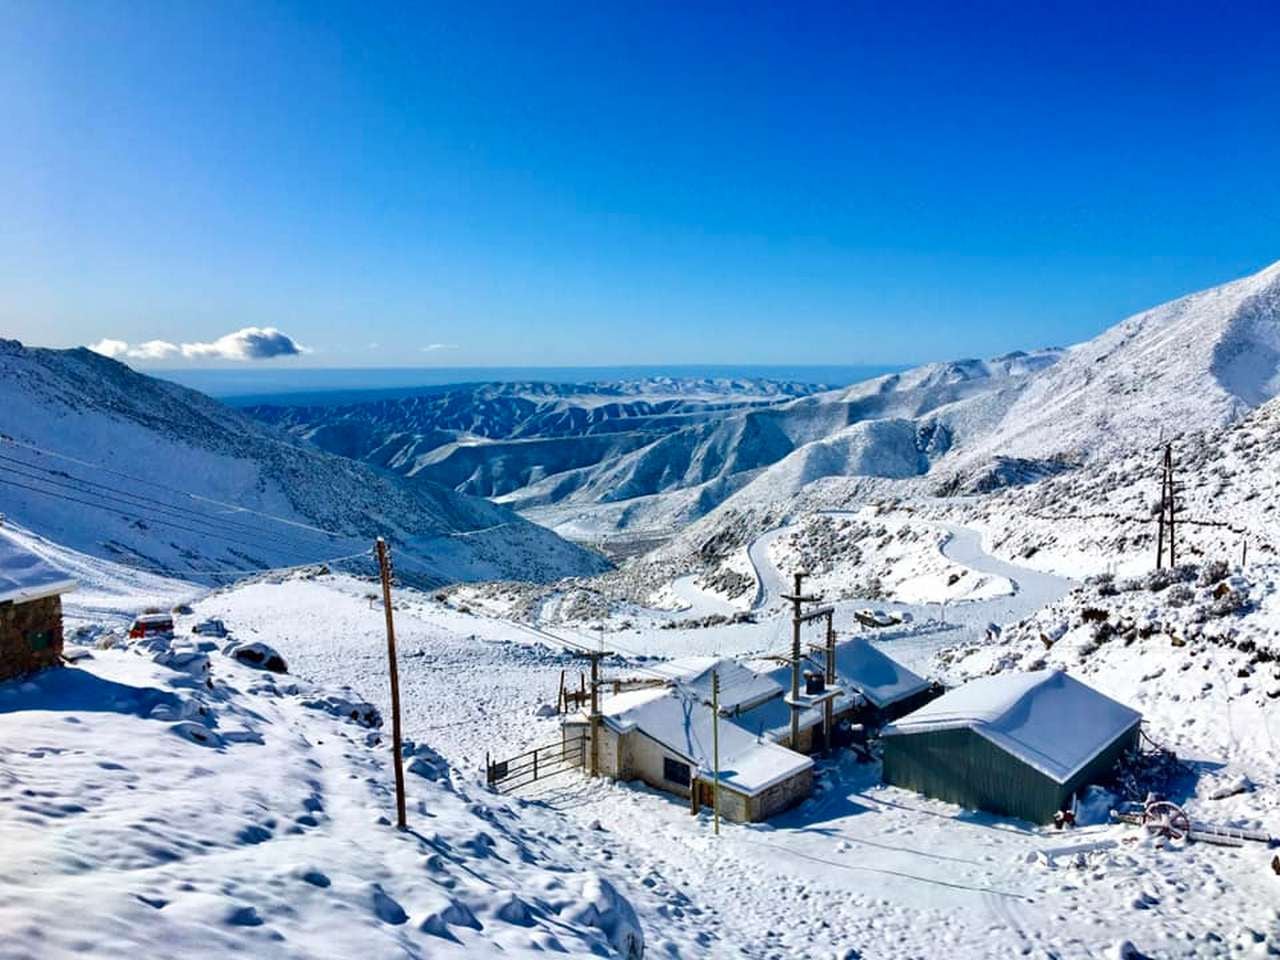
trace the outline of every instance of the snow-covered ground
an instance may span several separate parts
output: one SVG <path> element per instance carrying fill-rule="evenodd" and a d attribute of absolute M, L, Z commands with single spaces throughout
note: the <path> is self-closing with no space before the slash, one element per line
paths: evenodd
<path fill-rule="evenodd" d="M 398 957 L 578 955 L 638 956 L 644 929 L 653 932 L 649 947 L 695 957 L 712 933 L 704 912 L 662 873 L 638 878 L 618 852 L 615 834 L 566 819 L 552 810 L 493 795 L 424 745 L 407 745 L 409 831 L 394 830 L 393 778 L 385 733 L 347 715 L 370 716 L 356 694 L 250 668 L 217 650 L 217 642 L 184 640 L 193 618 L 179 618 L 178 639 L 128 643 L 117 625 L 85 635 L 75 664 L 0 687 L 0 958 L 105 957 Z M 275 609 L 276 624 L 289 622 L 288 608 Z"/>
<path fill-rule="evenodd" d="M 40 884 L 8 884 L 0 900 L 0 922 L 20 935 L 0 944 L 0 956 L 61 956 L 92 945 L 94 955 L 250 952 L 254 956 L 446 956 L 598 951 L 633 916 L 652 956 L 1104 956 L 1128 939 L 1149 956 L 1260 956 L 1280 950 L 1280 929 L 1268 850 L 1153 845 L 1134 828 L 1093 824 L 1066 833 L 980 815 L 880 784 L 877 766 L 846 759 L 822 763 L 815 797 L 767 825 L 724 825 L 719 838 L 680 801 L 647 789 L 566 774 L 503 799 L 482 786 L 485 752 L 504 757 L 558 737 L 558 720 L 545 709 L 585 665 L 567 648 L 596 642 L 627 655 L 606 659 L 607 677 L 635 675 L 652 658 L 696 653 L 759 654 L 786 643 L 788 623 L 761 609 L 757 621 L 694 627 L 669 611 L 609 610 L 603 633 L 519 622 L 406 588 L 395 592 L 406 735 L 417 744 L 410 784 L 410 834 L 394 831 L 386 741 L 362 726 L 307 704 L 388 703 L 382 609 L 371 581 L 304 570 L 266 577 L 198 597 L 178 633 L 203 616 L 220 616 L 242 642 L 266 642 L 289 660 L 290 676 L 256 672 L 216 650 L 106 646 L 92 628 L 80 632 L 93 658 L 23 683 L 0 684 L 0 729 L 5 775 L 0 820 L 6 878 L 41 876 Z M 1070 626 L 1051 652 L 1083 679 L 1148 713 L 1150 735 L 1202 764 L 1192 795 L 1198 815 L 1277 830 L 1277 818 L 1271 660 L 1238 679 L 1240 650 L 1211 649 L 1221 675 L 1177 670 L 1168 640 L 1102 644 L 1090 667 Z M 991 558 L 974 533 L 957 528 L 943 541 L 947 562 L 1007 580 L 1013 592 L 946 607 L 947 625 L 929 619 L 929 608 L 882 604 L 917 615 L 915 622 L 878 633 L 880 647 L 919 671 L 949 679 L 1022 664 L 1012 652 L 1040 646 L 1036 624 L 1072 623 L 1082 602 L 1065 581 Z M 93 561 L 104 604 L 72 608 L 72 625 L 85 627 L 96 617 L 117 638 L 122 614 L 181 587 Z M 1274 589 L 1251 583 L 1258 609 L 1232 621 L 1268 636 Z M 1151 675 L 1164 666 L 1180 683 L 1153 700 Z M 1252 788 L 1220 802 L 1206 796 L 1243 778 Z M 859 600 L 837 602 L 837 624 L 847 630 Z M 993 642 L 985 628 L 991 621 L 1014 624 Z"/>
<path fill-rule="evenodd" d="M 846 760 L 824 767 L 815 798 L 766 826 L 726 825 L 717 841 L 704 817 L 690 817 L 684 804 L 642 787 L 587 781 L 574 774 L 523 791 L 521 795 L 583 829 L 598 821 L 609 831 L 616 855 L 637 876 L 661 875 L 701 900 L 716 955 L 775 956 L 841 955 L 852 948 L 861 956 L 1010 956 L 1098 956 L 1129 939 L 1151 956 L 1261 955 L 1280 944 L 1268 851 L 1157 847 L 1131 827 L 1092 825 L 1066 833 L 973 814 L 878 783 L 878 768 Z M 559 635 L 587 644 L 592 635 L 558 630 L 546 635 L 496 618 L 462 614 L 405 590 L 397 609 L 408 733 L 429 740 L 470 777 L 478 777 L 484 749 L 503 755 L 555 737 L 556 719 L 537 715 L 554 697 L 561 671 L 582 667 L 547 638 Z M 360 581 L 328 578 L 247 587 L 209 597 L 198 606 L 278 644 L 302 673 L 350 680 L 380 703 L 385 701 L 385 653 L 378 610 L 370 608 Z M 681 631 L 649 627 L 605 634 L 610 648 L 653 654 L 761 650 L 786 632 L 773 621 Z M 927 635 L 915 659 L 951 676 L 947 661 L 932 658 L 942 644 Z M 1173 717 L 1153 715 L 1152 734 L 1183 746 Z M 1230 742 L 1210 741 L 1205 752 L 1234 770 Z M 1134 700 L 1135 690 L 1114 683 L 1098 685 L 1112 695 Z M 635 669 L 618 659 L 607 666 L 608 676 L 626 676 Z M 965 630 L 961 648 L 981 650 L 978 630 Z M 910 650 L 906 635 L 882 644 L 891 654 Z M 1274 823 L 1270 806 L 1248 821 Z M 272 611 L 295 610 L 285 627 Z M 952 642 L 962 635 L 937 631 Z"/>

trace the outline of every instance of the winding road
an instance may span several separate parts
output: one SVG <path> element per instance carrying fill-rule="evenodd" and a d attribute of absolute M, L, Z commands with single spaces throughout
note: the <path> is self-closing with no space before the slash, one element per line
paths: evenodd
<path fill-rule="evenodd" d="M 965 601 L 949 604 L 916 604 L 887 601 L 875 603 L 876 608 L 909 615 L 915 622 L 943 619 L 948 628 L 921 632 L 918 627 L 906 626 L 878 631 L 874 639 L 878 642 L 892 643 L 895 657 L 909 667 L 923 665 L 938 647 L 982 636 L 989 624 L 1017 621 L 1065 595 L 1075 586 L 1071 580 L 1004 561 L 985 551 L 979 531 L 959 525 L 933 522 L 932 526 L 944 530 L 948 535 L 940 550 L 947 559 L 978 572 L 1007 578 L 1013 585 L 1013 594 L 982 600 Z M 752 610 L 762 611 L 776 604 L 785 590 L 784 578 L 769 557 L 769 544 L 793 528 L 785 526 L 764 533 L 749 544 L 747 552 L 757 580 L 757 590 Z M 854 609 L 867 605 L 866 601 L 840 601 L 835 604 L 838 620 L 848 623 Z M 846 511 L 822 511 L 825 516 L 854 516 Z"/>

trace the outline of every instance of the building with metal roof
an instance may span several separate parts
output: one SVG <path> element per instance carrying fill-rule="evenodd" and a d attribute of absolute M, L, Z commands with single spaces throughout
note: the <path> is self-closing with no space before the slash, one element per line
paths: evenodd
<path fill-rule="evenodd" d="M 1073 797 L 1086 785 L 1107 777 L 1124 751 L 1136 743 L 1142 715 L 1061 671 L 1045 670 L 1026 673 L 1005 673 L 976 679 L 905 715 L 882 731 L 884 781 L 971 808 L 1043 823 L 1071 805 Z"/>

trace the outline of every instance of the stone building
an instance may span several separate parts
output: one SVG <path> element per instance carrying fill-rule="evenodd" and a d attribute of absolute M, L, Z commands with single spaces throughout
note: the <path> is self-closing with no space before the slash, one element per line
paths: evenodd
<path fill-rule="evenodd" d="M 701 670 L 690 664 L 688 687 L 662 686 L 628 691 L 603 700 L 597 759 L 601 775 L 624 781 L 638 780 L 687 800 L 693 809 L 711 805 L 715 780 L 711 707 L 696 691 Z M 726 819 L 749 822 L 765 820 L 809 796 L 813 787 L 813 760 L 753 734 L 723 715 L 719 722 L 720 811 Z M 735 674 L 730 663 L 726 663 L 722 686 L 732 699 L 745 693 L 753 698 L 767 692 L 757 683 L 743 683 Z M 565 737 L 584 737 L 589 751 L 589 719 L 584 712 L 568 717 L 564 726 Z M 685 671 L 673 668 L 673 678 Z"/>
<path fill-rule="evenodd" d="M 0 536 L 0 681 L 28 674 L 60 662 L 63 642 L 61 595 L 75 587 L 74 579 L 8 537 Z"/>

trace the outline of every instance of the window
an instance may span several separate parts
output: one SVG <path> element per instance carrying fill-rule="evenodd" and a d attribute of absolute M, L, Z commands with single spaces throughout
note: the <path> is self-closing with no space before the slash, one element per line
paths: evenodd
<path fill-rule="evenodd" d="M 664 757 L 664 779 L 682 786 L 688 786 L 691 781 L 691 771 L 689 765 L 668 757 Z"/>
<path fill-rule="evenodd" d="M 44 651 L 50 648 L 52 644 L 52 631 L 47 629 L 46 630 L 28 631 L 26 637 L 30 649 L 34 652 Z"/>

